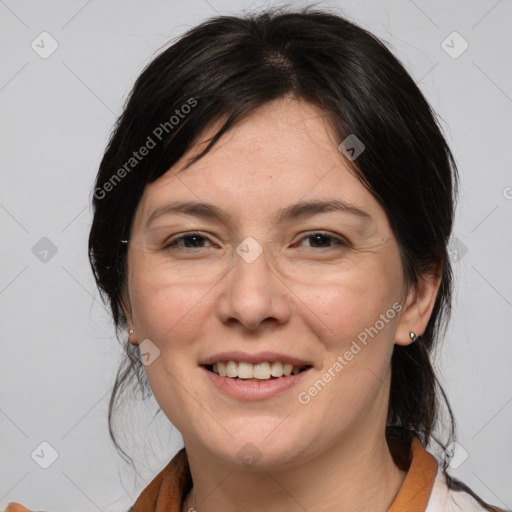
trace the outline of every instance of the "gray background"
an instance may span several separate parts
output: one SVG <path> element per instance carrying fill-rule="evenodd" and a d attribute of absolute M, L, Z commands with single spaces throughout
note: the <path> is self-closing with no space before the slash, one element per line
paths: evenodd
<path fill-rule="evenodd" d="M 37 510 L 124 511 L 182 444 L 181 437 L 162 414 L 151 422 L 155 402 L 128 404 L 120 421 L 126 428 L 126 448 L 136 457 L 138 476 L 118 457 L 109 440 L 106 419 L 109 395 L 121 355 L 109 316 L 95 290 L 87 259 L 87 237 L 91 219 L 89 201 L 93 180 L 113 124 L 137 75 L 167 41 L 208 16 L 256 9 L 266 3 L 228 0 L 150 1 L 46 1 L 0 0 L 0 228 L 0 323 L 2 335 L 0 365 L 0 508 L 15 500 Z M 445 132 L 461 170 L 462 185 L 453 246 L 457 287 L 453 319 L 436 362 L 458 422 L 458 459 L 464 462 L 449 471 L 495 505 L 512 508 L 512 338 L 510 333 L 512 316 L 512 178 L 510 153 L 512 126 L 512 4 L 511 0 L 453 1 L 400 0 L 318 2 L 318 6 L 332 6 L 389 43 L 443 120 Z M 39 52 L 51 50 L 52 41 L 41 32 L 46 31 L 60 45 L 46 60 L 30 46 L 34 40 Z M 47 441 L 59 456 L 47 470 L 38 465 L 51 462 L 51 450 L 40 443 Z M 460 56 L 464 43 L 454 30 L 470 45 Z"/>

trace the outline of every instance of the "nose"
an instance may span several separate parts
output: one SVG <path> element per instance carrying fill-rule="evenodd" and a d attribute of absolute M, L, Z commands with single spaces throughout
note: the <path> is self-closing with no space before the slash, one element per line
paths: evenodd
<path fill-rule="evenodd" d="M 233 325 L 238 324 L 251 331 L 257 330 L 262 323 L 285 324 L 290 318 L 290 307 L 288 299 L 291 292 L 272 267 L 270 260 L 272 256 L 264 249 L 254 260 L 246 259 L 235 252 L 233 268 L 225 276 L 219 284 L 222 288 L 218 303 L 217 310 L 219 317 L 223 323 Z"/>

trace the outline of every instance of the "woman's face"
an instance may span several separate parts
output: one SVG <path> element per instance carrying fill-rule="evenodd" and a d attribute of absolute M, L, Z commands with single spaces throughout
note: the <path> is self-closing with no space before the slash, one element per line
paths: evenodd
<path fill-rule="evenodd" d="M 203 149 L 220 124 L 215 124 L 175 166 L 145 189 L 132 226 L 128 256 L 128 319 L 135 332 L 131 342 L 139 343 L 148 380 L 159 406 L 188 442 L 228 462 L 278 467 L 294 464 L 361 436 L 382 435 L 386 424 L 390 376 L 390 362 L 397 330 L 404 319 L 401 310 L 405 293 L 399 250 L 384 210 L 350 171 L 332 131 L 328 129 L 325 113 L 312 105 L 286 98 L 261 107 L 223 137 L 208 154 L 182 172 L 188 158 Z M 269 361 L 273 365 L 229 365 L 228 371 L 256 371 L 258 376 L 268 377 L 268 369 L 280 372 L 279 362 L 310 367 L 302 373 L 261 381 L 244 381 L 213 374 L 204 364 L 233 359 L 236 363 Z M 176 212 L 164 206 L 187 202 L 210 204 L 222 215 L 207 215 L 207 208 Z M 339 208 L 291 207 L 298 203 L 316 203 L 338 201 Z"/>

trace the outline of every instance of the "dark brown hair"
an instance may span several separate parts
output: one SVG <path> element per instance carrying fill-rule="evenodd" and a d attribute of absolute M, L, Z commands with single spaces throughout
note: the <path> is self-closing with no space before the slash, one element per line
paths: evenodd
<path fill-rule="evenodd" d="M 442 279 L 431 318 L 419 341 L 408 346 L 395 345 L 392 360 L 392 375 L 386 436 L 404 448 L 402 455 L 394 454 L 397 464 L 407 466 L 406 456 L 413 435 L 426 447 L 432 437 L 444 450 L 454 438 L 455 424 L 449 403 L 436 377 L 431 361 L 433 348 L 445 330 L 450 311 L 452 292 L 452 272 L 447 248 L 451 234 L 456 200 L 457 170 L 453 156 L 441 132 L 438 118 L 409 74 L 383 43 L 370 33 L 344 18 L 326 11 L 307 8 L 299 11 L 280 9 L 242 17 L 222 16 L 210 19 L 190 30 L 154 59 L 138 78 L 112 134 L 98 172 L 93 199 L 94 216 L 89 239 L 89 257 L 97 285 L 110 306 L 117 332 L 124 333 L 127 327 L 122 302 L 127 273 L 127 245 L 119 241 L 128 239 L 134 214 L 145 187 L 170 169 L 212 122 L 222 119 L 224 123 L 205 149 L 193 161 L 200 159 L 233 126 L 263 104 L 290 95 L 323 108 L 340 142 L 353 133 L 365 144 L 365 150 L 352 164 L 355 174 L 385 209 L 399 245 L 406 283 L 415 286 L 419 275 L 431 272 L 442 263 Z M 126 357 L 118 372 L 109 406 L 109 428 L 112 439 L 120 454 L 131 461 L 116 441 L 112 421 L 121 396 L 132 384 L 132 391 L 141 391 L 144 398 L 151 394 L 140 358 L 139 348 L 124 339 Z M 433 434 L 439 419 L 440 397 L 446 405 L 449 429 L 448 438 L 443 442 Z M 451 488 L 470 492 L 481 505 L 493 510 L 462 483 L 449 478 Z M 134 151 L 149 144 L 149 138 L 155 144 L 144 158 L 132 160 Z M 447 456 L 442 463 L 445 472 L 450 460 Z"/>

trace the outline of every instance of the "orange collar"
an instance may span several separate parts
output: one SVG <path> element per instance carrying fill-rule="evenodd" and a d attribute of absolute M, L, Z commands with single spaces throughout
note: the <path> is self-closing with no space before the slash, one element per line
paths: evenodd
<path fill-rule="evenodd" d="M 192 480 L 186 452 L 183 447 L 167 465 L 151 482 L 142 492 L 129 512 L 181 512 L 182 501 L 192 485 Z M 425 449 L 417 438 L 412 438 L 410 456 L 411 462 L 407 475 L 388 512 L 425 512 L 437 472 L 437 463 L 434 457 Z"/>
<path fill-rule="evenodd" d="M 387 512 L 424 512 L 427 506 L 437 473 L 438 467 L 436 459 L 427 451 L 416 437 L 412 438 L 410 453 L 411 463 L 405 479 L 394 500 Z"/>

